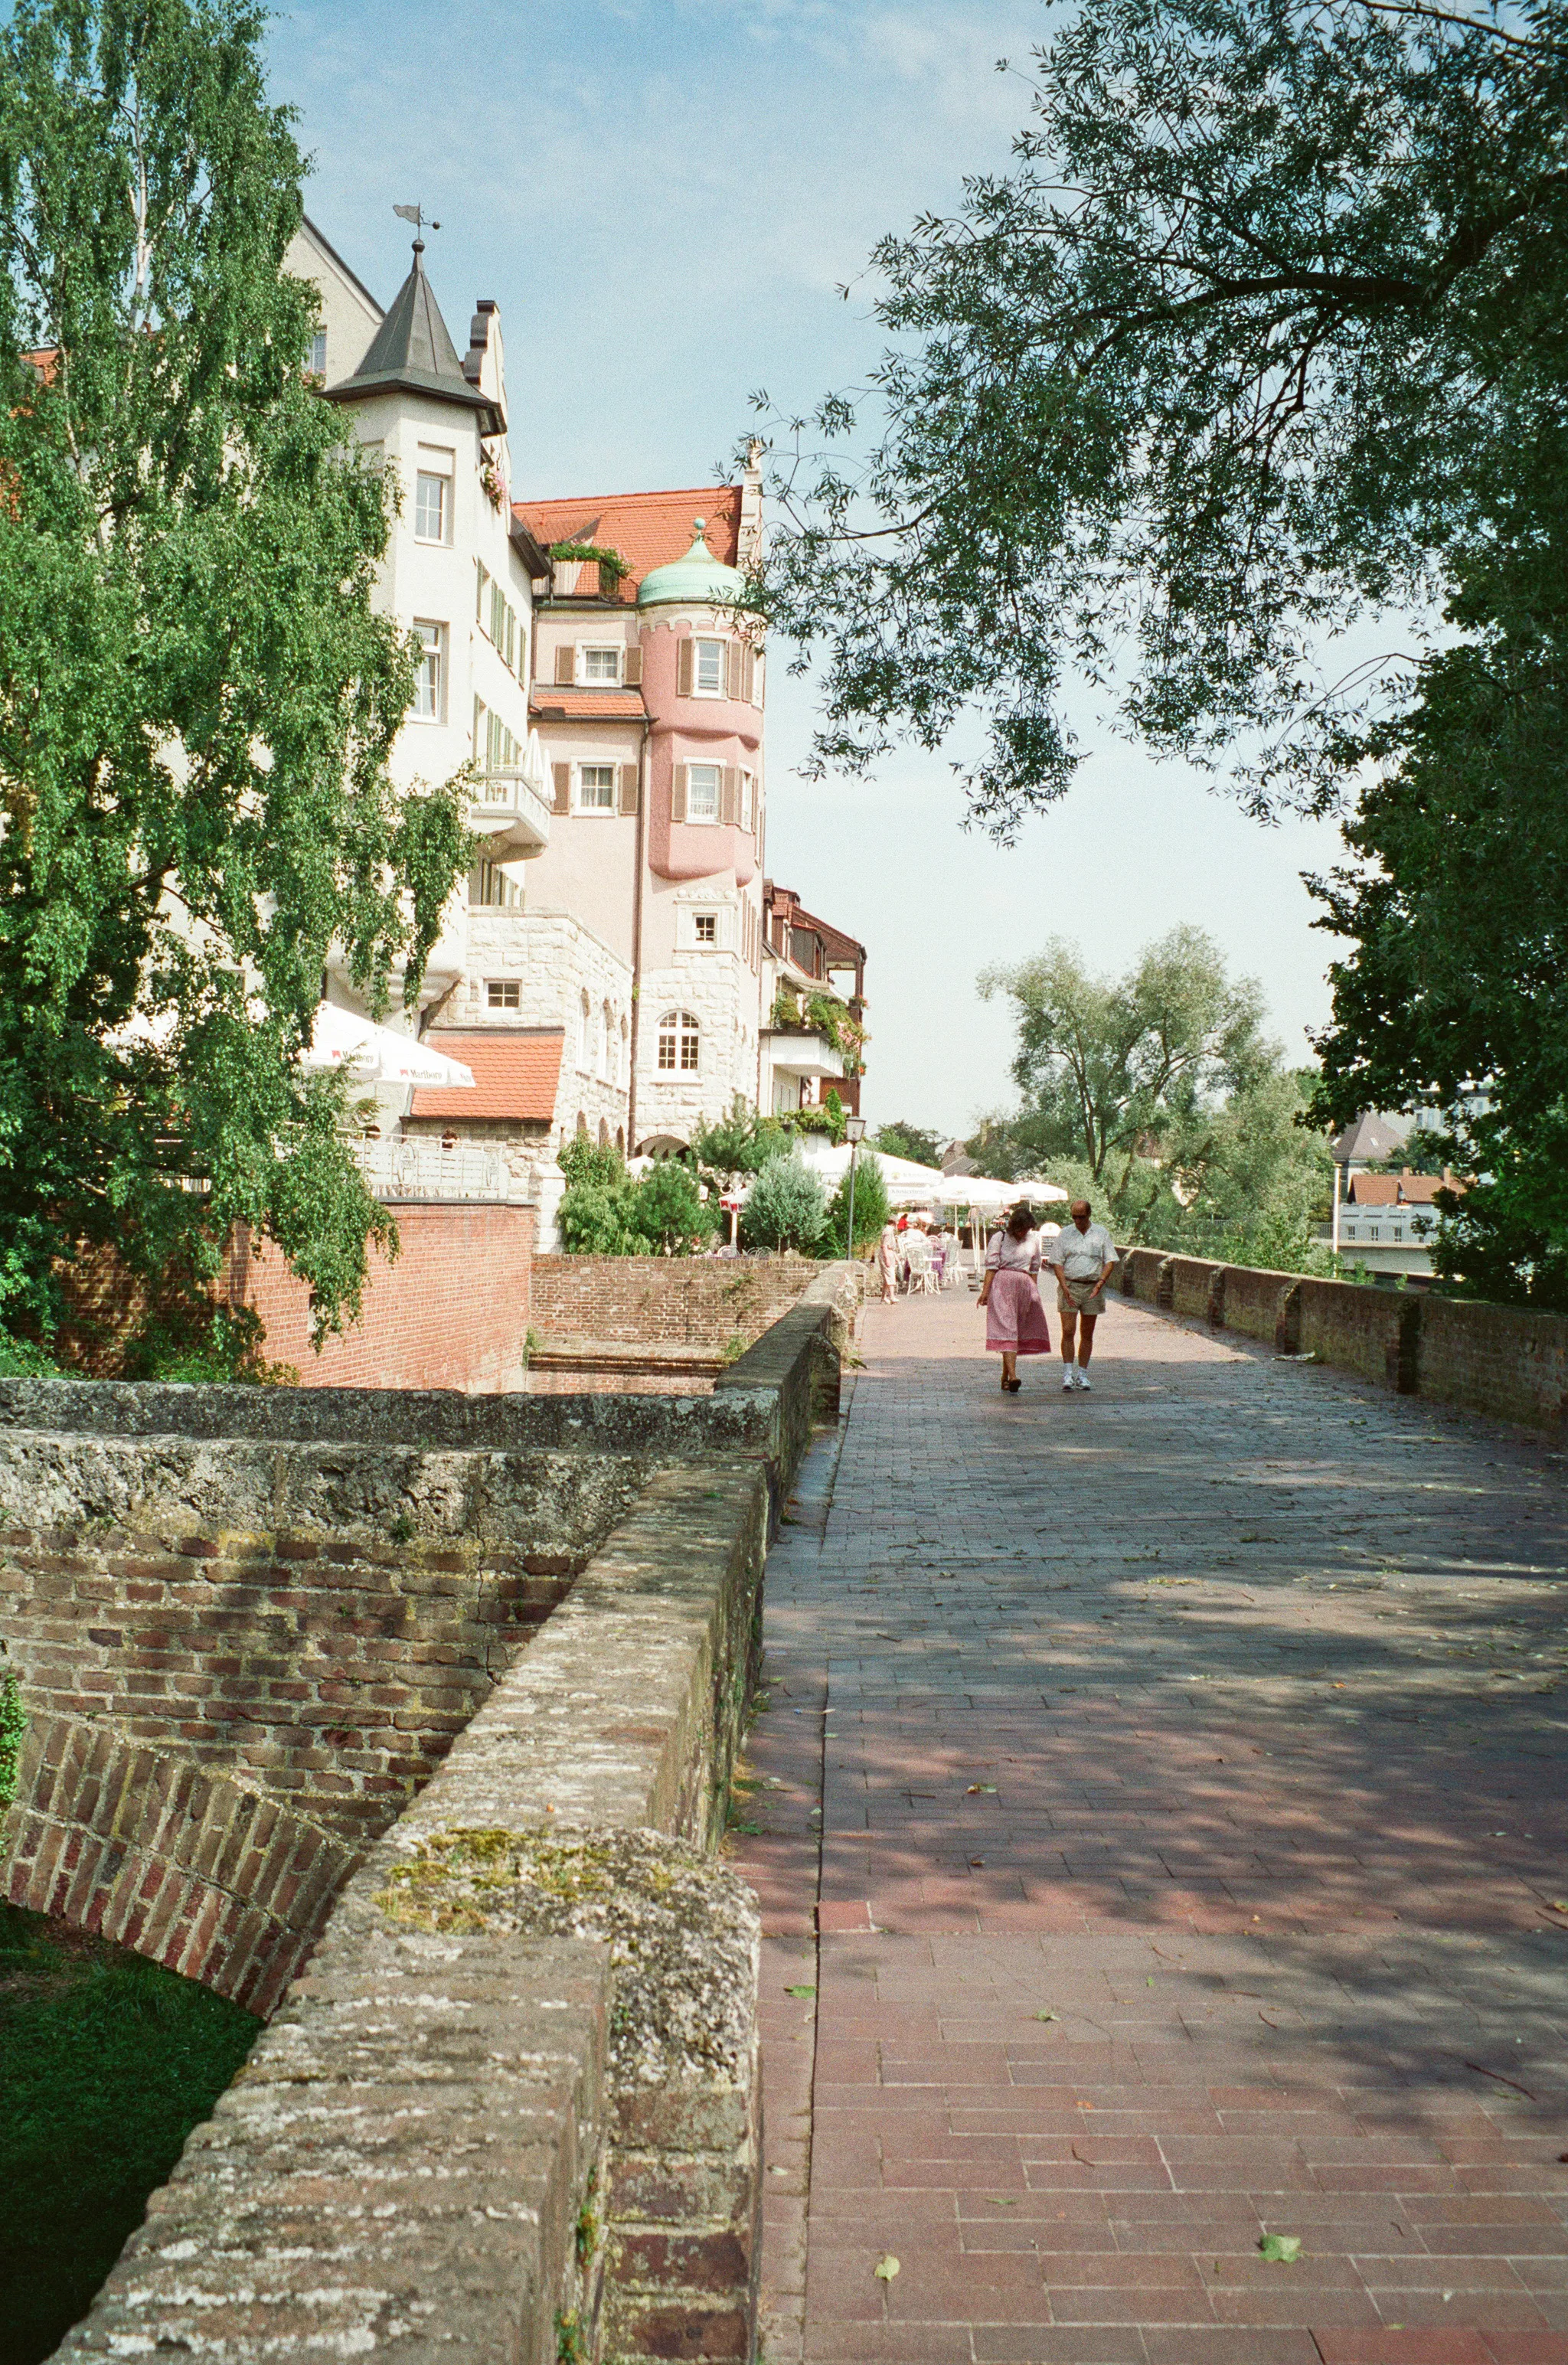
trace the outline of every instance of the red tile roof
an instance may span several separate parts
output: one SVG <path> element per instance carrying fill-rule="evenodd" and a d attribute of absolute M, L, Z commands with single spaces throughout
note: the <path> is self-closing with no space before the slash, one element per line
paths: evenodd
<path fill-rule="evenodd" d="M 553 1123 L 565 1041 L 564 1031 L 495 1028 L 467 1032 L 435 1028 L 427 1038 L 432 1046 L 471 1068 L 475 1077 L 475 1088 L 416 1087 L 410 1112 L 411 1117 L 482 1120 L 510 1119 L 545 1124 Z"/>
<path fill-rule="evenodd" d="M 742 488 L 734 485 L 514 504 L 514 511 L 545 548 L 566 541 L 616 549 L 628 564 L 620 596 L 625 600 L 634 600 L 637 587 L 651 569 L 684 556 L 694 538 L 694 518 L 704 517 L 708 547 L 726 565 L 737 563 Z"/>
<path fill-rule="evenodd" d="M 1437 1176 L 1415 1174 L 1406 1170 L 1396 1176 L 1357 1172 L 1350 1176 L 1348 1188 L 1348 1200 L 1363 1206 L 1433 1205 L 1437 1193 L 1443 1188 L 1463 1191 L 1463 1181 L 1450 1174 Z"/>
<path fill-rule="evenodd" d="M 530 713 L 557 719 L 610 719 L 636 722 L 644 721 L 646 711 L 640 692 L 633 689 L 581 691 L 564 686 L 557 689 L 547 683 L 535 683 L 531 697 Z"/>

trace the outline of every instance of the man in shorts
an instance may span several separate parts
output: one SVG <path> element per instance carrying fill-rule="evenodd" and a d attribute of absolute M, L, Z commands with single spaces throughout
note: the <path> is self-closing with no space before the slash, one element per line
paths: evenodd
<path fill-rule="evenodd" d="M 1070 1220 L 1045 1247 L 1046 1259 L 1056 1270 L 1065 1390 L 1090 1390 L 1088 1373 L 1096 1322 L 1104 1311 L 1103 1285 L 1118 1259 L 1111 1236 L 1104 1227 L 1092 1221 L 1090 1203 L 1082 1200 L 1071 1203 Z"/>

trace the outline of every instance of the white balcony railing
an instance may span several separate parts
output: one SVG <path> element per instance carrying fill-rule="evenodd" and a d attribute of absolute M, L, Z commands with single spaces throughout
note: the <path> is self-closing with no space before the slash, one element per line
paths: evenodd
<path fill-rule="evenodd" d="M 535 785 L 520 768 L 492 770 L 482 776 L 466 805 L 467 826 L 486 837 L 487 857 L 524 857 L 543 851 L 550 836 L 551 804 Z"/>
<path fill-rule="evenodd" d="M 845 1070 L 842 1052 L 821 1034 L 801 1030 L 764 1028 L 762 1037 L 766 1055 L 776 1073 L 806 1079 L 833 1080 L 844 1078 Z"/>
<path fill-rule="evenodd" d="M 504 1145 L 464 1140 L 448 1149 L 438 1139 L 400 1138 L 355 1143 L 354 1157 L 373 1194 L 378 1198 L 444 1201 L 527 1202 L 532 1197 L 531 1178 L 513 1172 Z"/>

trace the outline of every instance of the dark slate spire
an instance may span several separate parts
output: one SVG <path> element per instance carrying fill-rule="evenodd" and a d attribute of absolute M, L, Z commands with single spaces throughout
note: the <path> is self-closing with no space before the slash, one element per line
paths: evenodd
<path fill-rule="evenodd" d="M 489 399 L 467 379 L 422 266 L 423 241 L 415 239 L 411 271 L 353 375 L 326 390 L 327 398 L 348 403 L 395 391 L 413 392 L 488 414 L 495 409 Z M 498 432 L 499 428 L 481 420 L 482 433 Z"/>

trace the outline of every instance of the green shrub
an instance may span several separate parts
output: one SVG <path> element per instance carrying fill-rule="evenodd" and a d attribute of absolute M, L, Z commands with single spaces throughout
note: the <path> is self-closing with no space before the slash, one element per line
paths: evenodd
<path fill-rule="evenodd" d="M 874 1155 L 865 1154 L 857 1160 L 854 1198 L 855 1248 L 846 1241 L 849 1213 L 849 1177 L 847 1171 L 829 1203 L 821 1244 L 821 1254 L 842 1258 L 857 1252 L 863 1254 L 876 1240 L 889 1216 L 890 1205 L 881 1167 Z"/>
<path fill-rule="evenodd" d="M 562 1153 L 560 1162 L 570 1184 L 560 1204 L 558 1221 L 562 1241 L 568 1253 L 599 1255 L 686 1254 L 713 1239 L 719 1221 L 716 1202 L 701 1198 L 698 1180 L 689 1166 L 673 1160 L 661 1160 L 638 1181 L 632 1178 L 618 1150 L 599 1148 L 581 1136 Z"/>
<path fill-rule="evenodd" d="M 0 1378 L 61 1376 L 60 1369 L 43 1347 L 25 1339 L 17 1339 L 8 1332 L 0 1329 Z"/>
<path fill-rule="evenodd" d="M 792 1154 L 769 1160 L 754 1181 L 741 1217 L 743 1243 L 748 1247 L 798 1250 L 814 1254 L 823 1235 L 827 1214 L 825 1191 L 822 1180 Z"/>

